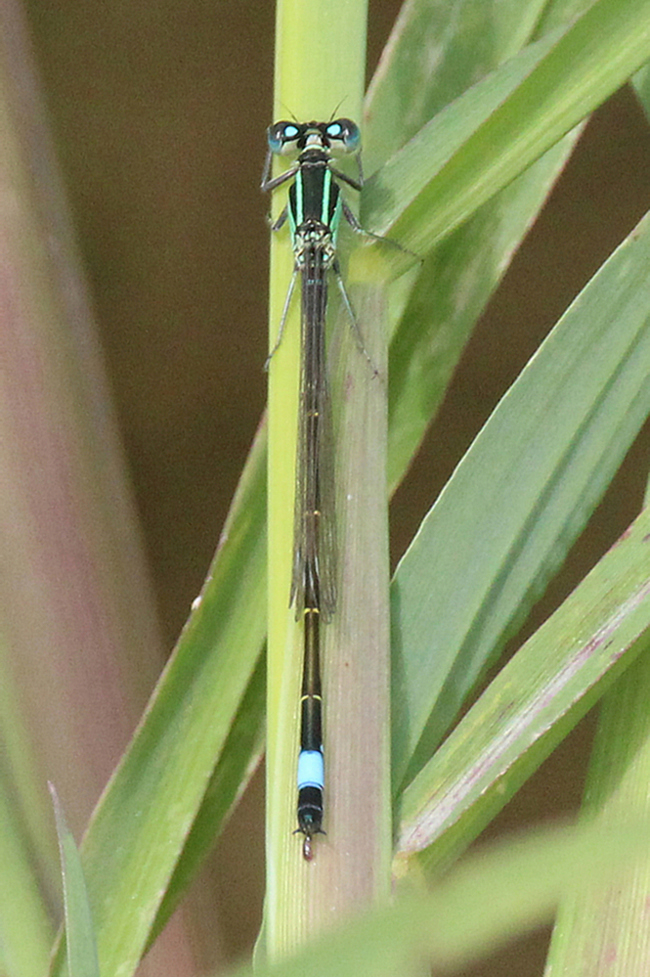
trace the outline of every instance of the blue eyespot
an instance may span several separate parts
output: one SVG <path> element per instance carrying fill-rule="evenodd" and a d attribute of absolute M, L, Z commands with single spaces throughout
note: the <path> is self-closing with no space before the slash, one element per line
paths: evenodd
<path fill-rule="evenodd" d="M 328 124 L 325 129 L 325 134 L 328 139 L 336 140 L 340 145 L 340 151 L 346 152 L 356 152 L 360 144 L 360 131 L 358 126 L 352 120 L 345 118 L 341 118 Z"/>

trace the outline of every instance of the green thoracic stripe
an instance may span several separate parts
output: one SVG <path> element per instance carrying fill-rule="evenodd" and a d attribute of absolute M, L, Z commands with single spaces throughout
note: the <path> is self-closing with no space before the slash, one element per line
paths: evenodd
<path fill-rule="evenodd" d="M 326 225 L 329 225 L 330 221 L 330 203 L 331 193 L 332 175 L 329 169 L 325 169 L 323 176 L 322 201 L 321 222 Z"/>
<path fill-rule="evenodd" d="M 294 217 L 296 227 L 301 225 L 304 220 L 303 197 L 303 181 L 302 174 L 298 173 L 295 180 L 296 200 L 296 207 Z"/>

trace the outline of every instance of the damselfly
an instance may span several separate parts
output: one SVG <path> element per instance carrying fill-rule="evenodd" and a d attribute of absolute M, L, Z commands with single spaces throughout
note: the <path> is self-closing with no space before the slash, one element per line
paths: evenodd
<path fill-rule="evenodd" d="M 301 279 L 301 370 L 294 522 L 294 548 L 290 603 L 295 605 L 296 619 L 304 618 L 304 650 L 301 701 L 301 726 L 298 777 L 297 831 L 304 835 L 303 854 L 306 860 L 312 859 L 312 836 L 322 833 L 324 778 L 320 660 L 320 622 L 327 623 L 336 607 L 336 543 L 329 393 L 326 368 L 325 327 L 329 273 L 334 276 L 358 343 L 368 360 L 351 304 L 341 274 L 337 251 L 337 234 L 342 214 L 353 230 L 365 233 L 343 198 L 338 180 L 359 192 L 364 184 L 360 158 L 360 134 L 357 125 L 346 117 L 328 122 L 279 121 L 268 129 L 268 150 L 262 181 L 262 190 L 271 191 L 292 179 L 286 206 L 271 228 L 278 231 L 288 219 L 294 256 L 294 268 L 283 311 L 278 334 L 270 359 L 280 343 L 298 275 Z M 333 166 L 333 157 L 345 154 L 354 155 L 359 170 L 356 180 Z M 272 155 L 296 155 L 296 163 L 276 178 L 270 177 Z"/>

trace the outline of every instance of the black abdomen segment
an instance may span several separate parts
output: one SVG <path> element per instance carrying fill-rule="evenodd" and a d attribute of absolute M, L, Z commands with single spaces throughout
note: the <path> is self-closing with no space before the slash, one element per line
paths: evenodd
<path fill-rule="evenodd" d="M 324 324 L 327 295 L 326 269 L 323 264 L 323 252 L 320 246 L 307 246 L 302 257 L 302 347 L 303 357 L 301 382 L 302 416 L 300 432 L 302 459 L 300 514 L 297 529 L 297 550 L 301 555 L 302 565 L 298 568 L 302 578 L 296 592 L 302 599 L 295 610 L 303 613 L 304 645 L 301 704 L 300 750 L 298 762 L 298 795 L 297 810 L 298 830 L 304 835 L 303 852 L 305 860 L 312 860 L 312 836 L 323 832 L 324 792 L 324 771 L 320 653 L 321 595 L 320 567 L 322 539 L 321 534 L 321 472 L 320 455 L 323 418 L 324 346 Z"/>
<path fill-rule="evenodd" d="M 304 835 L 303 852 L 305 859 L 310 860 L 312 856 L 311 841 L 313 835 L 322 833 L 324 777 L 324 761 L 322 743 L 322 705 L 320 675 L 319 616 L 317 605 L 318 594 L 317 579 L 307 582 L 305 598 L 306 607 L 304 613 L 304 658 L 301 700 L 301 746 L 298 763 L 298 796 L 297 813 L 299 829 Z"/>

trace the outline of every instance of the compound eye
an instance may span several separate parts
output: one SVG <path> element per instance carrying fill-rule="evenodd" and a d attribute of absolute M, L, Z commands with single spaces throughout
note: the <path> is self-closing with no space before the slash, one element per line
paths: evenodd
<path fill-rule="evenodd" d="M 287 121 L 279 121 L 270 126 L 267 131 L 268 144 L 272 153 L 285 155 L 294 152 L 296 143 L 301 134 L 301 128 L 293 122 Z"/>
<path fill-rule="evenodd" d="M 360 131 L 358 126 L 352 120 L 345 118 L 341 118 L 329 123 L 326 128 L 326 134 L 328 139 L 335 140 L 339 145 L 340 152 L 354 152 L 358 150 L 360 143 Z"/>

